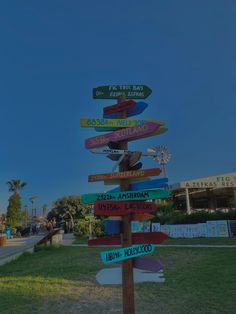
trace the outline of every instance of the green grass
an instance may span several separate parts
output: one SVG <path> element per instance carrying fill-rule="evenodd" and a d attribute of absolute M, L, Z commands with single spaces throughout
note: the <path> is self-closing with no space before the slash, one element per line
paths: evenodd
<path fill-rule="evenodd" d="M 99 253 L 105 248 L 73 247 L 47 247 L 39 249 L 35 254 L 24 254 L 17 260 L 0 267 L 0 313 L 6 314 L 49 313 L 62 314 L 66 313 L 93 314 L 122 313 L 121 286 L 99 286 L 94 279 L 98 270 L 108 267 L 101 264 Z M 235 313 L 236 301 L 235 295 L 236 287 L 236 248 L 180 248 L 162 247 L 156 249 L 154 256 L 159 257 L 165 266 L 164 272 L 166 283 L 146 283 L 135 285 L 136 314 L 158 313 L 183 314 L 195 313 L 208 314 L 224 313 L 231 314 Z"/>

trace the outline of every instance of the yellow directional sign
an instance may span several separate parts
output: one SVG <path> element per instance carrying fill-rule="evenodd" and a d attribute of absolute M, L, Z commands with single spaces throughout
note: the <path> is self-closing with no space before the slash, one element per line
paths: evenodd
<path fill-rule="evenodd" d="M 141 125 L 148 122 L 152 122 L 156 123 L 160 125 L 165 125 L 165 122 L 164 122 L 157 120 L 137 120 L 121 119 L 117 119 L 99 118 L 84 118 L 80 119 L 80 126 L 83 127 L 88 127 L 95 128 L 93 127 L 104 128 L 121 128 L 130 127 L 134 126 Z"/>

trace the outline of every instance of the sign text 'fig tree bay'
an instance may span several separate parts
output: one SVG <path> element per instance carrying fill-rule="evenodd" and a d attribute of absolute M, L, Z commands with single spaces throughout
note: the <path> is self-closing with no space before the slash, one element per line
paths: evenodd
<path fill-rule="evenodd" d="M 151 93 L 152 91 L 148 86 L 144 85 L 110 85 L 106 86 L 101 86 L 94 88 L 93 89 L 93 98 L 96 99 L 116 99 L 120 96 L 122 96 L 122 95 L 126 97 L 126 99 L 144 99 L 148 97 Z"/>
<path fill-rule="evenodd" d="M 151 244 L 145 244 L 141 245 L 135 245 L 123 248 L 110 251 L 105 251 L 101 253 L 100 254 L 103 263 L 105 264 L 109 264 L 120 261 L 132 258 L 139 256 L 142 256 L 153 253 L 155 249 L 155 246 Z"/>
<path fill-rule="evenodd" d="M 141 200 L 145 201 L 146 200 L 161 199 L 166 198 L 170 196 L 170 192 L 166 190 L 144 190 L 142 191 L 135 191 L 137 192 L 130 191 L 111 193 L 101 193 L 87 194 L 83 194 L 81 198 L 81 202 L 84 204 L 91 204 L 97 201 L 104 201 L 106 200 L 111 201 L 132 200 Z"/>
<path fill-rule="evenodd" d="M 128 141 L 134 140 L 148 136 L 150 136 L 156 131 L 160 128 L 160 125 L 152 122 L 149 122 L 142 125 L 127 128 L 112 132 L 98 136 L 92 137 L 85 140 L 85 147 L 88 149 L 105 146 L 110 142 L 118 142 L 126 140 L 130 140 Z"/>

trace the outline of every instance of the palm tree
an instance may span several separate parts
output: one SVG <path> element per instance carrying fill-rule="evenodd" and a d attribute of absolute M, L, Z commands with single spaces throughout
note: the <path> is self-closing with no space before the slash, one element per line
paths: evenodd
<path fill-rule="evenodd" d="M 13 192 L 13 194 L 18 194 L 18 191 L 25 187 L 28 184 L 25 182 L 21 182 L 21 180 L 19 179 L 12 179 L 11 181 L 7 181 L 7 184 L 10 192 Z"/>

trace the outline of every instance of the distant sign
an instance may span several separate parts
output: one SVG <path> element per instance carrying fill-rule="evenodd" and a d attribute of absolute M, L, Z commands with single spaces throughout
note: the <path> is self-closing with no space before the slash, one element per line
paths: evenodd
<path fill-rule="evenodd" d="M 148 136 L 152 136 L 152 134 L 160 128 L 160 125 L 152 122 L 149 122 L 142 125 L 127 128 L 116 131 L 86 139 L 85 142 L 85 147 L 88 149 L 104 146 L 105 146 L 110 142 L 117 142 L 127 140 L 132 141 L 130 140 L 135 140 L 141 138 L 147 137 Z"/>
<path fill-rule="evenodd" d="M 94 211 L 96 215 L 107 216 L 119 216 L 126 215 L 130 213 L 140 213 L 138 214 L 154 212 L 157 210 L 157 206 L 155 203 L 151 202 L 131 201 L 132 202 L 122 201 L 96 201 L 94 204 Z"/>
<path fill-rule="evenodd" d="M 232 172 L 234 173 L 225 174 L 225 175 L 214 176 L 203 178 L 181 182 L 179 186 L 176 186 L 176 188 L 204 188 L 227 188 L 236 187 L 236 172 Z M 174 185 L 173 188 L 175 188 Z"/>
<path fill-rule="evenodd" d="M 152 90 L 148 87 L 144 85 L 109 85 L 107 86 L 103 86 L 97 87 L 93 89 L 93 98 L 98 99 L 115 99 L 122 95 L 126 97 L 128 99 L 144 99 L 148 97 L 151 94 Z"/>
<path fill-rule="evenodd" d="M 166 190 L 142 190 L 144 191 L 139 191 L 135 192 L 131 191 L 122 192 L 114 193 L 105 193 L 87 194 L 83 194 L 81 200 L 82 204 L 91 204 L 97 201 L 104 201 L 106 200 L 111 201 L 132 200 L 144 200 L 161 199 L 168 198 L 166 197 L 170 196 L 170 192 Z"/>
<path fill-rule="evenodd" d="M 128 247 L 123 248 L 110 251 L 107 251 L 100 253 L 101 258 L 103 263 L 105 264 L 109 264 L 123 260 L 133 258 L 138 256 L 142 256 L 153 253 L 155 249 L 155 246 L 151 244 L 145 244 L 143 245 L 135 245 Z"/>
<path fill-rule="evenodd" d="M 161 173 L 161 169 L 159 168 L 149 168 L 151 169 L 146 169 L 134 171 L 127 171 L 121 172 L 107 173 L 91 175 L 88 176 L 88 180 L 89 182 L 102 181 L 106 181 L 110 180 L 112 181 L 120 179 L 140 178 L 142 178 L 152 176 L 157 176 Z"/>
<path fill-rule="evenodd" d="M 139 213 L 135 213 L 133 214 L 132 215 L 132 220 L 137 221 L 144 221 L 149 220 L 154 218 L 156 216 L 146 213 L 141 214 Z"/>

